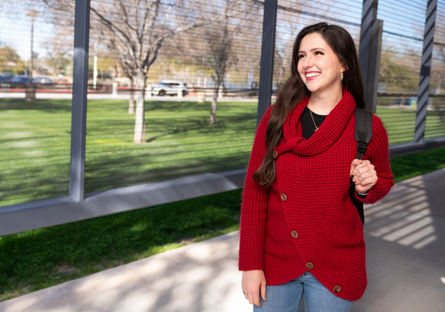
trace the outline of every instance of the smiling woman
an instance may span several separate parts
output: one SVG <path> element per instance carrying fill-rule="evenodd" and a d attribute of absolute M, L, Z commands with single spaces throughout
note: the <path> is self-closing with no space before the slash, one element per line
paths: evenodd
<path fill-rule="evenodd" d="M 394 184 L 389 163 L 387 134 L 379 117 L 373 116 L 372 121 L 373 138 L 362 160 L 356 159 L 357 145 L 354 138 L 355 128 L 355 109 L 364 107 L 363 86 L 356 49 L 350 34 L 344 29 L 338 26 L 320 23 L 304 28 L 298 35 L 293 46 L 291 76 L 279 91 L 275 105 L 269 108 L 258 127 L 247 172 L 241 212 L 240 246 L 239 269 L 243 271 L 242 288 L 245 297 L 254 307 L 255 312 L 261 307 L 261 311 L 289 311 L 299 306 L 304 292 L 306 312 L 326 311 L 345 312 L 350 310 L 354 302 L 362 297 L 366 287 L 365 246 L 363 236 L 363 225 L 357 210 L 363 202 L 373 203 L 384 197 Z"/>

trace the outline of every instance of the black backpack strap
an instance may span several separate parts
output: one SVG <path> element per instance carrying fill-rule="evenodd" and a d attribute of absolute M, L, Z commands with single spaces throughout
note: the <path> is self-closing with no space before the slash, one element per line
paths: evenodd
<path fill-rule="evenodd" d="M 356 108 L 355 113 L 356 120 L 355 129 L 355 139 L 357 142 L 357 159 L 362 159 L 363 155 L 366 151 L 368 145 L 371 140 L 372 136 L 372 113 L 360 108 Z M 357 210 L 358 213 L 363 224 L 365 223 L 364 214 L 363 203 L 355 198 L 355 184 L 353 181 L 353 175 L 350 178 L 350 183 L 349 194 L 352 201 Z"/>
<path fill-rule="evenodd" d="M 363 155 L 366 151 L 368 145 L 372 138 L 372 113 L 366 110 L 360 108 L 356 108 L 355 113 L 356 120 L 355 127 L 355 139 L 357 142 L 357 159 L 362 159 Z"/>
<path fill-rule="evenodd" d="M 351 176 L 350 179 L 349 195 L 352 202 L 356 208 L 363 225 L 365 223 L 364 212 L 363 202 L 360 201 L 356 198 L 355 193 L 355 184 L 352 179 L 353 179 L 354 176 Z"/>

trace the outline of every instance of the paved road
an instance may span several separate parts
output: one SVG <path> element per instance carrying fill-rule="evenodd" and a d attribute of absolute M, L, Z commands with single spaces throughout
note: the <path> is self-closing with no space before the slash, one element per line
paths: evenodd
<path fill-rule="evenodd" d="M 199 312 L 243 312 L 252 310 L 242 295 L 240 285 L 241 274 L 237 270 L 238 232 L 230 234 L 170 251 L 83 278 L 0 303 L 0 311 L 5 312 L 57 312 L 143 312 L 151 311 L 174 312 L 184 311 Z M 366 218 L 365 233 L 367 249 L 368 288 L 363 298 L 354 304 L 351 312 L 445 312 L 445 169 L 397 183 L 382 203 L 365 207 Z"/>

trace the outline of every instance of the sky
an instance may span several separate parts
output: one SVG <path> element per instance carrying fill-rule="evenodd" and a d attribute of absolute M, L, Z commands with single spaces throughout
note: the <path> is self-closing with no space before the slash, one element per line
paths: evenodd
<path fill-rule="evenodd" d="M 423 24 L 425 20 L 425 14 L 426 0 L 379 0 L 379 8 L 377 17 L 384 20 L 384 30 L 399 33 L 418 38 L 422 38 L 423 28 Z M 23 16 L 13 17 L 9 16 L 4 12 L 0 12 L 0 41 L 10 46 L 14 47 L 22 59 L 28 60 L 30 55 L 30 34 L 31 22 L 29 17 Z M 317 9 L 317 1 L 322 4 L 321 0 L 310 1 L 306 7 L 300 6 L 294 8 L 312 12 L 315 14 L 332 14 L 340 19 L 347 20 L 356 23 L 360 23 L 361 15 L 361 6 L 362 0 L 353 0 L 335 1 L 339 4 L 334 9 L 328 12 Z M 42 41 L 54 35 L 55 28 L 53 25 L 45 23 L 40 17 L 36 19 L 34 33 L 34 51 L 38 53 L 40 58 L 47 53 Z M 401 40 L 397 36 L 387 35 L 387 40 L 391 41 L 390 43 L 402 49 L 407 43 L 418 48 L 422 46 L 423 43 L 405 39 Z M 439 6 L 444 5 L 445 0 L 439 0 Z M 280 31 L 280 20 L 276 31 Z"/>
<path fill-rule="evenodd" d="M 24 16 L 20 18 L 14 17 L 10 17 L 4 12 L 0 12 L 0 42 L 4 43 L 15 48 L 17 52 L 23 60 L 27 60 L 30 58 L 31 28 L 31 21 L 29 17 Z M 41 19 L 37 19 L 34 25 L 34 43 L 33 50 L 41 56 L 46 55 L 46 50 L 42 44 L 44 40 L 54 34 L 54 26 L 50 24 L 44 23 Z"/>

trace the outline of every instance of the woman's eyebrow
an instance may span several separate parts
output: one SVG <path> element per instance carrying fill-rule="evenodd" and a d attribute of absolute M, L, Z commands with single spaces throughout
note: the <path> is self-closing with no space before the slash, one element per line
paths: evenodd
<path fill-rule="evenodd" d="M 320 50 L 324 51 L 324 49 L 320 48 L 314 48 L 309 51 L 311 52 L 316 50 Z M 305 51 L 299 51 L 299 53 L 305 53 Z"/>

